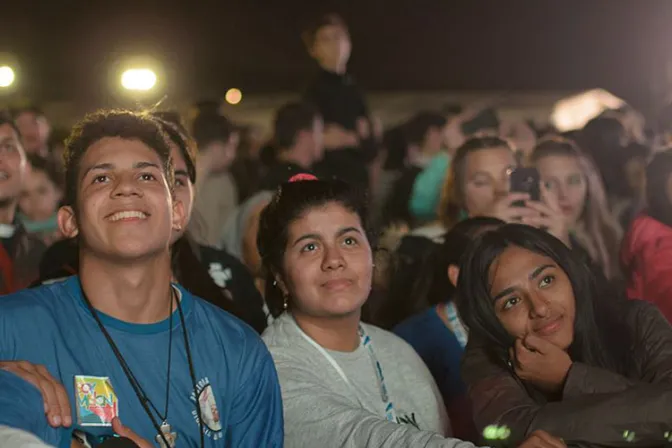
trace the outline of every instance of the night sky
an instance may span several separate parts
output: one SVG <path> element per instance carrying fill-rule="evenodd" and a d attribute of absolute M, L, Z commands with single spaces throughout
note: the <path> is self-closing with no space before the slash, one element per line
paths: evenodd
<path fill-rule="evenodd" d="M 606 88 L 635 102 L 647 101 L 668 60 L 672 60 L 672 2 L 643 0 L 489 1 L 422 0 L 403 2 L 387 0 L 332 1 L 157 1 L 46 0 L 38 1 L 6 1 L 0 8 L 0 52 L 10 52 L 20 60 L 21 94 L 37 101 L 96 99 L 110 91 L 112 64 L 128 55 L 153 55 L 163 63 L 169 93 L 183 97 L 219 96 L 230 87 L 240 87 L 245 93 L 301 90 L 315 68 L 302 47 L 300 32 L 314 14 L 332 11 L 341 13 L 350 25 L 354 46 L 350 69 L 368 91 L 411 90 L 510 90 Z"/>

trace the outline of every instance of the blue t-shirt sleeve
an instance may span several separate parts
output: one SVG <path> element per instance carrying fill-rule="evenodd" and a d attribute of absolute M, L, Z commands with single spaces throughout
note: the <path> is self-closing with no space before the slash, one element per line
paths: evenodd
<path fill-rule="evenodd" d="M 228 432 L 230 438 L 227 442 L 226 446 L 247 447 L 282 447 L 284 438 L 283 408 L 280 388 L 276 370 L 272 358 L 265 345 L 259 337 L 255 335 L 246 339 L 250 347 L 242 352 L 246 355 L 240 362 L 239 377 L 241 381 L 237 389 L 232 406 L 231 425 Z"/>
<path fill-rule="evenodd" d="M 69 430 L 52 428 L 48 423 L 44 410 L 43 398 L 39 390 L 31 384 L 12 373 L 0 369 L 0 425 L 16 428 L 33 434 L 46 443 L 55 446 L 62 446 L 64 441 L 68 441 L 65 446 L 69 446 L 70 435 Z"/>

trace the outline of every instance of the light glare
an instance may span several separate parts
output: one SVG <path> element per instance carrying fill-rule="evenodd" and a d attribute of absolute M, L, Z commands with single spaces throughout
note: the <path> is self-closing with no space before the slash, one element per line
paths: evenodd
<path fill-rule="evenodd" d="M 121 81 L 122 86 L 127 90 L 140 91 L 145 91 L 150 90 L 155 86 L 157 79 L 156 75 L 151 69 L 129 69 L 122 74 Z"/>
<path fill-rule="evenodd" d="M 14 83 L 15 75 L 14 71 L 11 67 L 7 66 L 0 66 L 0 87 L 5 88 L 10 86 Z"/>
<path fill-rule="evenodd" d="M 232 88 L 228 90 L 226 94 L 225 99 L 229 104 L 234 105 L 235 105 L 241 102 L 242 98 L 242 93 L 239 89 L 235 88 Z"/>

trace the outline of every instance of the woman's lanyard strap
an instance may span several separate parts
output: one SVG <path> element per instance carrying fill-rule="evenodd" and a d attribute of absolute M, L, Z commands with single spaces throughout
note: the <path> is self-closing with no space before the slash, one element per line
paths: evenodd
<path fill-rule="evenodd" d="M 384 377 L 382 367 L 375 355 L 371 338 L 366 333 L 361 324 L 358 331 L 361 345 L 367 348 L 375 372 L 377 377 L 381 399 L 383 403 L 386 419 L 391 422 L 398 423 L 395 407 L 389 396 Z M 363 403 L 359 398 L 357 392 L 342 369 L 335 360 L 326 350 L 310 337 L 296 324 L 298 330 L 302 337 L 320 352 L 327 361 L 331 364 L 334 369 L 348 386 L 361 404 Z"/>
<path fill-rule="evenodd" d="M 387 420 L 393 422 L 397 422 L 396 410 L 393 403 L 390 398 L 386 385 L 382 367 L 376 356 L 373 348 L 373 344 L 371 339 L 360 324 L 359 329 L 359 333 L 361 344 L 367 348 L 375 370 L 378 380 L 381 398 L 384 405 Z"/>

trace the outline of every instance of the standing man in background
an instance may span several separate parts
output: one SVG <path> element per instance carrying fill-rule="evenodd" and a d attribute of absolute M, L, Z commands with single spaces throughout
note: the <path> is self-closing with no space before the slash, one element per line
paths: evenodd
<path fill-rule="evenodd" d="M 347 73 L 347 66 L 352 46 L 347 26 L 341 17 L 335 14 L 329 14 L 321 17 L 303 33 L 303 39 L 309 54 L 319 65 L 319 72 L 306 93 L 305 99 L 316 105 L 325 122 L 324 137 L 325 156 L 316 171 L 365 187 L 369 186 L 369 166 L 376 156 L 380 131 L 379 126 L 372 122 L 364 97 L 352 76 Z"/>

